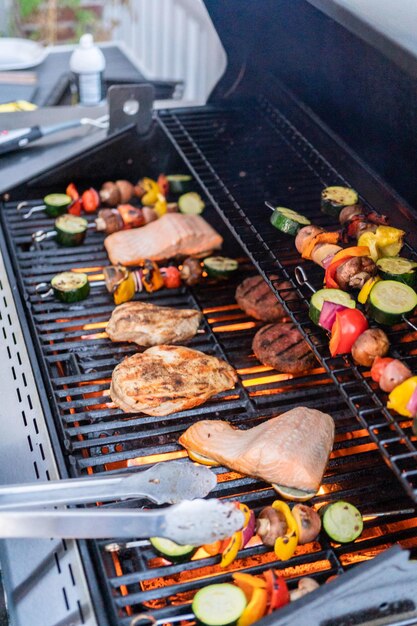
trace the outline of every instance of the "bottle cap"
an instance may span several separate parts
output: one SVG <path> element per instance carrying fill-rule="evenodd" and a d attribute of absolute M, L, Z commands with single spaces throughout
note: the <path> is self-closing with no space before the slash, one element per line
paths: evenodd
<path fill-rule="evenodd" d="M 93 46 L 94 42 L 93 35 L 89 33 L 85 33 L 87 34 L 82 35 L 79 42 L 81 47 L 84 48 L 89 48 Z"/>

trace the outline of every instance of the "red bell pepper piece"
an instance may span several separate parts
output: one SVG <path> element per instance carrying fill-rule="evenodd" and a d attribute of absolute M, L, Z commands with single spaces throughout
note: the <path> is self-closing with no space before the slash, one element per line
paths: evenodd
<path fill-rule="evenodd" d="M 325 274 L 325 278 L 324 280 L 326 288 L 330 288 L 339 289 L 339 286 L 335 279 L 336 271 L 341 264 L 353 257 L 348 256 L 340 258 L 335 261 L 333 260 L 330 264 L 326 269 Z"/>
<path fill-rule="evenodd" d="M 68 209 L 68 213 L 73 215 L 80 216 L 82 209 L 80 197 L 77 189 L 74 183 L 70 183 L 66 189 L 66 193 L 73 201 Z"/>
<path fill-rule="evenodd" d="M 157 181 L 158 186 L 161 194 L 166 197 L 168 195 L 169 189 L 169 181 L 167 177 L 163 174 L 161 173 L 158 178 Z"/>
<path fill-rule="evenodd" d="M 332 327 L 331 336 L 329 346 L 330 352 L 333 357 L 341 354 L 345 354 L 350 352 L 353 345 L 356 340 L 368 327 L 368 321 L 362 312 L 357 309 L 350 309 L 348 308 L 336 313 L 336 319 Z"/>
<path fill-rule="evenodd" d="M 96 211 L 100 204 L 100 197 L 97 191 L 93 188 L 89 188 L 88 190 L 84 191 L 81 197 L 81 201 L 85 212 L 92 213 Z"/>
<path fill-rule="evenodd" d="M 290 602 L 290 594 L 285 579 L 281 576 L 277 575 L 273 570 L 267 570 L 262 573 L 267 585 L 268 603 L 268 614 L 272 613 L 275 610 L 284 606 Z"/>

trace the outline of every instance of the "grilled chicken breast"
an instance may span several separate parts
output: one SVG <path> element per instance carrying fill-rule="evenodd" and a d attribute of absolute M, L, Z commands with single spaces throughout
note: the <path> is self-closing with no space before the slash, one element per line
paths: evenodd
<path fill-rule="evenodd" d="M 110 394 L 114 403 L 126 412 L 142 412 L 150 415 L 161 416 L 192 408 L 203 403 L 212 396 L 222 391 L 234 388 L 237 381 L 237 375 L 234 369 L 225 361 L 185 347 L 164 345 L 151 348 L 127 358 L 118 365 L 113 372 Z"/>
<path fill-rule="evenodd" d="M 262 364 L 273 368 L 280 372 L 296 374 L 306 371 L 318 366 L 317 361 L 309 346 L 297 328 L 293 323 L 276 323 L 264 326 L 256 333 L 253 339 L 252 346 L 255 355 Z"/>
<path fill-rule="evenodd" d="M 226 422 L 219 420 L 205 420 L 197 422 L 187 429 L 178 441 L 189 451 L 194 452 L 241 473 L 260 478 L 269 483 L 310 492 L 316 492 L 320 485 L 334 441 L 334 423 L 331 416 L 314 409 L 299 407 L 291 410 L 248 430 L 235 429 Z"/>
<path fill-rule="evenodd" d="M 178 343 L 192 338 L 196 333 L 202 317 L 201 313 L 194 309 L 179 309 L 167 307 L 163 307 L 137 301 L 125 303 L 115 308 L 107 325 L 106 332 L 111 340 L 117 342 L 122 341 L 133 342 L 141 346 L 148 347 L 163 344 Z"/>
<path fill-rule="evenodd" d="M 183 215 L 179 213 L 167 213 L 159 219 L 140 228 L 116 232 L 105 238 L 104 244 L 111 262 L 114 265 L 132 266 L 137 265 L 144 259 L 159 261 L 178 256 L 206 256 L 213 250 L 221 247 L 223 239 L 200 215 Z"/>
<path fill-rule="evenodd" d="M 275 321 L 284 318 L 286 314 L 281 304 L 261 276 L 254 276 L 246 279 L 238 286 L 235 294 L 236 300 L 240 308 L 250 316 L 263 321 Z M 289 281 L 282 281 L 278 285 L 281 297 L 285 300 L 291 300 L 297 297 Z M 271 276 L 272 279 L 276 279 L 276 276 Z"/>

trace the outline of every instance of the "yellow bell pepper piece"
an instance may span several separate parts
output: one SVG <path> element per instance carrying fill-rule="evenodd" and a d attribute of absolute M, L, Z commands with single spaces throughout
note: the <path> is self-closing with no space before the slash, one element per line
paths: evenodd
<path fill-rule="evenodd" d="M 144 206 L 152 206 L 157 202 L 159 193 L 160 193 L 159 187 L 156 181 L 152 179 L 148 178 L 143 178 L 140 182 L 141 186 L 145 189 L 145 194 L 142 196 L 141 201 Z"/>
<path fill-rule="evenodd" d="M 242 530 L 234 533 L 229 543 L 223 553 L 220 565 L 220 567 L 224 568 L 231 564 L 235 559 L 239 551 L 243 545 L 243 535 Z"/>
<path fill-rule="evenodd" d="M 377 244 L 380 255 L 380 257 L 394 257 L 399 254 L 403 245 L 403 238 L 406 233 L 402 230 L 389 226 L 379 225 L 375 234 L 377 238 Z"/>
<path fill-rule="evenodd" d="M 358 302 L 365 305 L 369 297 L 371 291 L 375 284 L 381 280 L 381 278 L 379 277 L 370 277 L 364 284 L 358 295 Z"/>
<path fill-rule="evenodd" d="M 403 416 L 410 417 L 414 417 L 406 407 L 413 393 L 417 386 L 417 376 L 413 376 L 396 386 L 389 395 L 387 405 L 388 408 L 393 410 Z"/>
<path fill-rule="evenodd" d="M 266 581 L 262 578 L 252 575 L 246 573 L 236 572 L 232 576 L 237 586 L 244 592 L 248 602 L 250 602 L 255 588 L 259 588 L 266 589 Z"/>
<path fill-rule="evenodd" d="M 163 216 L 167 211 L 167 203 L 166 199 L 163 195 L 159 193 L 157 199 L 156 203 L 154 204 L 153 208 L 159 218 Z"/>
<path fill-rule="evenodd" d="M 130 301 L 134 296 L 136 288 L 135 282 L 132 274 L 129 272 L 126 278 L 119 283 L 116 288 L 113 294 L 114 299 L 114 303 L 117 305 Z"/>
<path fill-rule="evenodd" d="M 255 622 L 262 618 L 266 614 L 268 595 L 266 589 L 257 587 L 253 591 L 251 599 L 243 612 L 239 618 L 236 626 L 251 626 Z"/>
<path fill-rule="evenodd" d="M 298 544 L 299 534 L 298 527 L 294 517 L 293 516 L 290 507 L 285 502 L 277 500 L 273 502 L 272 507 L 284 515 L 287 525 L 287 530 L 285 535 L 276 539 L 274 546 L 274 551 L 277 557 L 284 561 L 289 559 L 294 554 Z"/>
<path fill-rule="evenodd" d="M 359 236 L 358 242 L 358 246 L 367 246 L 369 249 L 371 258 L 375 263 L 379 257 L 379 253 L 377 245 L 377 238 L 375 233 L 368 231 Z"/>
<path fill-rule="evenodd" d="M 251 512 L 248 506 L 242 503 L 238 503 L 238 508 L 243 512 L 244 516 L 244 521 L 243 528 L 246 528 L 250 520 L 251 514 Z"/>

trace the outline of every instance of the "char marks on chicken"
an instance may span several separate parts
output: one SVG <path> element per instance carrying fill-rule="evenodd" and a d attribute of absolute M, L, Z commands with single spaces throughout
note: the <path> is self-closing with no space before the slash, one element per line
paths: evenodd
<path fill-rule="evenodd" d="M 110 393 L 113 402 L 125 412 L 142 412 L 149 415 L 161 416 L 192 408 L 201 404 L 214 395 L 226 390 L 233 389 L 237 381 L 237 374 L 229 364 L 219 358 L 207 355 L 199 351 L 180 346 L 161 345 L 153 347 L 127 358 L 118 365 L 113 372 Z"/>
<path fill-rule="evenodd" d="M 124 341 L 133 342 L 141 346 L 148 347 L 163 344 L 179 343 L 192 338 L 196 333 L 202 317 L 201 313 L 194 309 L 179 309 L 168 307 L 164 307 L 137 301 L 125 303 L 115 308 L 107 325 L 106 331 L 111 340 L 115 342 Z"/>

